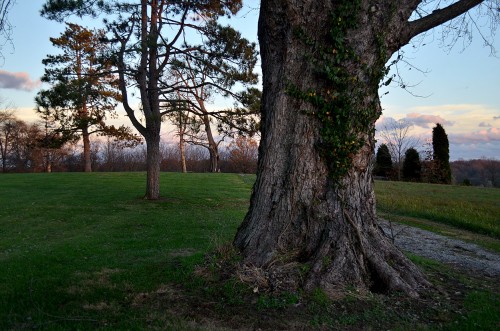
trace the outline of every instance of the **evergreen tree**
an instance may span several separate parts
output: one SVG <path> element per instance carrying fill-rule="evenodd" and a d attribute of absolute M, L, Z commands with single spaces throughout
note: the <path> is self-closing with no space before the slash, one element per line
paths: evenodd
<path fill-rule="evenodd" d="M 40 91 L 36 97 L 37 111 L 44 120 L 48 120 L 58 124 L 57 131 L 68 140 L 82 138 L 83 142 L 84 170 L 89 173 L 92 169 L 91 164 L 91 158 L 90 135 L 96 134 L 114 137 L 118 139 L 138 142 L 138 137 L 132 134 L 129 128 L 122 126 L 118 128 L 106 125 L 105 120 L 115 115 L 114 109 L 121 98 L 118 89 L 116 77 L 111 72 L 112 62 L 103 60 L 103 55 L 107 50 L 101 40 L 104 36 L 104 30 L 90 30 L 75 24 L 67 23 L 67 27 L 60 37 L 50 39 L 53 45 L 62 51 L 56 55 L 49 55 L 42 62 L 46 67 L 42 81 L 52 84 L 50 89 Z"/>
<path fill-rule="evenodd" d="M 147 167 L 145 199 L 155 200 L 160 198 L 160 169 L 161 159 L 160 146 L 162 121 L 170 110 L 162 107 L 162 97 L 175 89 L 164 81 L 165 75 L 182 54 L 194 59 L 202 48 L 200 44 L 188 42 L 188 36 L 201 36 L 200 40 L 207 37 L 206 33 L 211 33 L 207 24 L 213 20 L 236 14 L 242 6 L 241 0 L 216 1 L 212 0 L 195 1 L 121 0 L 82 0 L 74 1 L 46 0 L 41 12 L 44 17 L 58 21 L 66 20 L 68 16 L 87 16 L 95 18 L 100 15 L 104 16 L 104 24 L 108 36 L 101 41 L 108 43 L 111 58 L 118 76 L 118 82 L 123 108 L 134 127 L 144 138 L 146 145 L 146 159 Z M 135 95 L 140 99 L 140 106 L 136 106 L 135 99 L 129 98 Z"/>
<path fill-rule="evenodd" d="M 448 137 L 444 129 L 441 124 L 437 123 L 433 130 L 432 140 L 433 150 L 433 157 L 436 164 L 437 169 L 436 180 L 437 183 L 450 184 L 451 182 L 451 170 L 449 162 L 449 144 Z"/>
<path fill-rule="evenodd" d="M 405 159 L 403 163 L 403 176 L 405 180 L 412 181 L 420 181 L 421 177 L 421 169 L 420 156 L 417 150 L 413 148 L 411 148 L 406 151 L 405 155 Z"/>
<path fill-rule="evenodd" d="M 380 145 L 377 151 L 376 158 L 376 162 L 374 171 L 375 175 L 379 176 L 383 176 L 385 177 L 389 176 L 392 170 L 393 166 L 391 155 L 389 151 L 388 146 L 385 144 L 381 144 L 383 145 Z"/>
<path fill-rule="evenodd" d="M 384 121 L 383 127 L 378 132 L 388 148 L 394 161 L 393 167 L 394 165 L 397 180 L 402 180 L 402 169 L 405 151 L 411 148 L 413 148 L 420 144 L 418 137 L 413 136 L 410 134 L 413 127 L 413 124 L 406 119 L 400 119 L 398 120 L 392 120 Z"/>

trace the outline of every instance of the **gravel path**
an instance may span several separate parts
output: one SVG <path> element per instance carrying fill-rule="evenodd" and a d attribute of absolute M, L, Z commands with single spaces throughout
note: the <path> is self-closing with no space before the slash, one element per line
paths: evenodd
<path fill-rule="evenodd" d="M 455 266 L 461 269 L 473 272 L 478 272 L 491 277 L 500 277 L 500 255 L 486 250 L 477 245 L 439 235 L 432 232 L 413 227 L 392 222 L 392 232 L 391 229 L 391 224 L 387 221 L 381 219 L 379 223 L 389 238 L 394 237 L 396 246 L 405 251 L 408 251 L 417 255 Z"/>

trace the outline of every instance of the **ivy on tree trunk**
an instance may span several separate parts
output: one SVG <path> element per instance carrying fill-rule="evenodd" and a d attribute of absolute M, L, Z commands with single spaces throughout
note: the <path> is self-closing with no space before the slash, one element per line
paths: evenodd
<path fill-rule="evenodd" d="M 349 288 L 378 292 L 401 291 L 414 297 L 430 285 L 423 274 L 383 233 L 377 222 L 372 174 L 374 143 L 374 123 L 382 111 L 377 90 L 385 72 L 385 64 L 393 53 L 408 42 L 412 37 L 460 14 L 457 6 L 451 6 L 420 20 L 409 22 L 409 18 L 421 1 L 304 1 L 262 0 L 259 22 L 259 40 L 262 54 L 263 90 L 258 172 L 249 210 L 235 237 L 234 244 L 241 250 L 242 260 L 239 272 L 258 286 L 267 286 L 270 290 L 321 289 L 332 296 L 341 295 Z M 469 1 L 459 1 L 462 13 L 476 5 Z"/>

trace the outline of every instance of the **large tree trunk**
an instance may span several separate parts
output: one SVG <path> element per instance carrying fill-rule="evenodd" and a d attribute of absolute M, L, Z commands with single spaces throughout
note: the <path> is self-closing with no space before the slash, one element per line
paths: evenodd
<path fill-rule="evenodd" d="M 321 124 L 318 119 L 310 114 L 314 109 L 310 103 L 287 93 L 291 85 L 303 91 L 324 90 L 327 83 L 318 76 L 314 57 L 320 58 L 320 52 L 311 51 L 311 44 L 324 45 L 328 43 L 332 9 L 340 1 L 272 1 L 262 1 L 259 25 L 259 39 L 261 46 L 263 75 L 262 134 L 259 156 L 258 172 L 249 210 L 236 235 L 235 244 L 241 251 L 243 257 L 242 270 L 260 270 L 260 276 L 267 275 L 267 285 L 274 288 L 284 286 L 288 290 L 299 287 L 309 290 L 320 288 L 332 296 L 342 294 L 348 286 L 364 291 L 386 292 L 394 290 L 403 291 L 412 296 L 417 296 L 420 289 L 428 285 L 422 273 L 386 238 L 377 224 L 372 175 L 372 161 L 374 145 L 373 130 L 364 133 L 366 143 L 352 159 L 352 167 L 339 183 L 331 178 L 331 169 L 318 149 L 318 143 L 322 141 Z M 374 35 L 379 27 L 361 23 L 358 29 L 349 32 L 349 39 L 359 57 L 359 61 L 345 64 L 355 81 L 367 81 L 362 93 L 363 99 L 358 107 L 372 107 L 375 114 L 381 111 L 377 92 L 378 82 L 371 82 L 363 68 L 379 65 L 379 54 Z M 300 28 L 305 38 L 301 39 L 296 32 Z M 359 18 L 362 22 L 366 17 L 361 13 Z"/>

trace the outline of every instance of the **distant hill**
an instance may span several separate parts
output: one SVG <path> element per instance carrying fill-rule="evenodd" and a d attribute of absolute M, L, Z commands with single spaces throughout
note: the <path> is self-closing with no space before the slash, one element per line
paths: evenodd
<path fill-rule="evenodd" d="M 452 171 L 452 175 L 454 183 L 459 184 L 463 184 L 476 186 L 495 187 L 500 187 L 500 160 L 486 159 L 476 159 L 472 160 L 461 160 L 450 162 L 450 164 Z"/>

